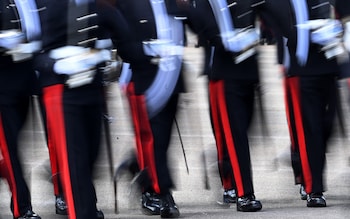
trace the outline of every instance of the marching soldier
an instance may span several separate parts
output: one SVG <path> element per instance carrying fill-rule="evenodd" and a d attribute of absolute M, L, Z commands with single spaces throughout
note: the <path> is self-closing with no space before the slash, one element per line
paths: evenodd
<path fill-rule="evenodd" d="M 172 9 L 167 1 L 141 0 L 122 0 L 116 2 L 116 6 L 121 12 L 132 34 L 126 43 L 116 43 L 117 47 L 122 46 L 129 48 L 125 52 L 118 50 L 120 55 L 125 62 L 129 63 L 132 74 L 130 81 L 127 85 L 126 92 L 129 101 L 134 128 L 137 151 L 137 159 L 141 173 L 142 201 L 141 201 L 143 213 L 165 217 L 178 217 L 180 213 L 172 195 L 174 184 L 168 164 L 168 151 L 172 128 L 177 108 L 179 93 L 183 91 L 183 85 L 181 77 L 182 63 L 182 48 L 184 41 L 183 23 L 168 12 Z"/>
<path fill-rule="evenodd" d="M 291 164 L 293 171 L 294 177 L 294 181 L 296 185 L 300 185 L 300 189 L 299 192 L 302 200 L 306 200 L 307 196 L 304 187 L 300 157 L 297 133 L 296 132 L 296 126 L 295 128 L 296 122 L 294 117 L 293 108 L 293 101 L 289 87 L 288 73 L 289 65 L 289 54 L 286 47 L 285 43 L 285 38 L 281 37 L 277 37 L 277 48 L 280 54 L 278 54 L 279 58 L 278 62 L 281 66 L 281 72 L 283 79 L 284 97 L 286 113 L 287 120 L 289 133 L 291 142 L 290 146 Z"/>
<path fill-rule="evenodd" d="M 252 8 L 252 1 L 210 1 L 195 1 L 189 5 L 188 16 L 189 22 L 196 33 L 200 36 L 204 36 L 214 49 L 212 56 L 210 73 L 208 74 L 209 82 L 209 99 L 211 120 L 218 153 L 218 166 L 221 179 L 224 190 L 223 199 L 224 203 L 236 203 L 238 211 L 248 212 L 252 212 L 261 210 L 262 206 L 261 202 L 255 198 L 254 192 L 248 136 L 247 132 L 253 115 L 254 107 L 255 90 L 259 83 L 259 74 L 258 65 L 255 47 L 258 43 L 259 37 L 254 30 L 255 14 Z"/>
<path fill-rule="evenodd" d="M 339 68 L 336 57 L 342 52 L 341 39 L 341 25 L 338 21 L 331 18 L 331 6 L 330 1 L 323 0 L 319 1 L 307 0 L 292 0 L 279 2 L 285 6 L 281 7 L 275 7 L 275 1 L 268 1 L 262 6 L 264 11 L 275 18 L 274 20 L 284 36 L 288 38 L 287 45 L 290 57 L 290 62 L 288 74 L 286 80 L 291 97 L 292 103 L 290 110 L 293 114 L 295 131 L 297 138 L 293 139 L 297 141 L 294 146 L 298 145 L 302 175 L 302 182 L 305 187 L 306 197 L 308 207 L 326 207 L 326 200 L 323 194 L 325 190 L 323 176 L 326 156 L 325 155 L 327 143 L 332 129 L 336 106 L 335 98 L 337 86 L 336 82 L 339 72 Z M 281 12 L 281 8 L 287 8 L 291 11 L 292 15 L 287 18 Z M 339 5 L 347 1 L 339 0 L 336 5 L 336 10 L 340 10 Z M 349 11 L 341 13 L 343 18 Z"/>
<path fill-rule="evenodd" d="M 3 158 L 1 162 L 2 176 L 6 178 L 12 194 L 11 201 L 11 210 L 15 219 L 22 218 L 40 219 L 41 217 L 33 212 L 29 188 L 24 178 L 22 164 L 19 155 L 20 149 L 18 143 L 18 136 L 26 120 L 29 107 L 30 98 L 33 93 L 37 83 L 35 74 L 32 64 L 32 55 L 39 48 L 40 44 L 38 40 L 40 36 L 40 25 L 35 2 L 31 0 L 24 1 L 3 0 L 0 6 L 0 25 L 1 29 L 0 38 L 0 119 L 0 152 Z M 23 156 L 24 160 L 29 156 Z"/>
<path fill-rule="evenodd" d="M 42 50 L 35 58 L 35 67 L 39 74 L 39 79 L 45 111 L 49 146 L 53 146 L 56 153 L 52 157 L 57 159 L 57 164 L 68 212 L 69 218 L 104 218 L 103 212 L 97 209 L 97 199 L 92 177 L 94 166 L 100 147 L 102 115 L 104 103 L 103 76 L 106 61 L 111 59 L 108 45 L 100 47 L 99 39 L 106 39 L 116 34 L 119 26 L 117 14 L 109 4 L 102 0 L 97 1 L 91 0 L 37 0 L 37 4 L 41 8 L 40 15 L 42 30 Z"/>

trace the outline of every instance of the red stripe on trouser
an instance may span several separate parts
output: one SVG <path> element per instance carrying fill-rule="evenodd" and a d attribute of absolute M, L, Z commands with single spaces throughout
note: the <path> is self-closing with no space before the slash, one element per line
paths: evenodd
<path fill-rule="evenodd" d="M 43 89 L 43 100 L 46 112 L 47 120 L 47 124 L 48 136 L 49 142 L 56 146 L 57 152 L 57 157 L 59 166 L 59 170 L 61 174 L 61 180 L 67 204 L 68 212 L 70 219 L 75 219 L 76 217 L 73 194 L 71 183 L 69 165 L 68 161 L 67 146 L 65 131 L 64 115 L 63 106 L 63 97 L 64 85 L 53 85 Z"/>
<path fill-rule="evenodd" d="M 154 143 L 153 134 L 150 126 L 149 119 L 147 111 L 146 103 L 144 95 L 135 95 L 134 83 L 129 83 L 127 87 L 127 94 L 130 106 L 134 128 L 136 143 L 138 154 L 138 160 L 141 170 L 146 169 L 147 170 L 152 183 L 153 190 L 157 193 L 160 193 L 160 188 L 159 186 L 157 173 L 155 164 L 154 151 Z"/>
<path fill-rule="evenodd" d="M 0 145 L 1 151 L 4 161 L 5 167 L 7 174 L 7 179 L 12 194 L 13 204 L 14 210 L 13 208 L 13 213 L 15 218 L 19 217 L 20 215 L 19 207 L 17 197 L 17 189 L 15 179 L 13 172 L 13 168 L 12 166 L 7 143 L 6 138 L 3 127 L 1 112 L 0 115 Z"/>
<path fill-rule="evenodd" d="M 58 171 L 57 154 L 57 150 L 55 146 L 54 141 L 51 140 L 53 139 L 48 138 L 48 146 L 50 162 L 51 167 L 52 181 L 54 188 L 54 195 L 59 195 L 60 191 L 59 192 L 58 179 L 59 181 L 58 175 Z"/>
<path fill-rule="evenodd" d="M 6 167 L 5 169 L 5 164 L 1 151 L 1 146 L 0 148 L 0 178 L 2 177 L 6 178 L 7 172 Z"/>
<path fill-rule="evenodd" d="M 132 115 L 132 117 L 134 128 L 135 136 L 137 151 L 138 151 L 137 156 L 139 167 L 141 170 L 145 168 L 145 163 L 142 155 L 143 153 L 141 138 L 140 128 L 140 124 L 137 110 L 138 110 L 137 106 L 136 95 L 134 95 L 134 87 L 132 83 L 129 83 L 127 87 L 127 95 L 130 107 L 130 111 Z"/>
<path fill-rule="evenodd" d="M 217 151 L 218 160 L 220 166 L 220 161 L 224 160 L 223 159 L 224 154 L 223 149 L 224 145 L 223 138 L 223 134 L 220 128 L 220 121 L 217 104 L 216 103 L 217 91 L 215 88 L 215 83 L 210 81 L 209 86 L 209 95 L 210 107 L 213 125 L 214 129 Z M 224 189 L 232 189 L 232 182 L 227 177 L 223 177 L 222 180 L 223 185 Z"/>
<path fill-rule="evenodd" d="M 290 97 L 289 93 L 290 85 L 289 86 L 290 81 L 285 77 L 283 81 L 284 97 L 285 108 L 287 120 L 289 133 L 290 137 L 292 150 L 295 151 L 295 141 L 293 133 L 292 124 L 291 126 L 291 121 L 290 108 L 294 107 L 293 106 L 293 103 L 290 103 L 289 99 Z"/>
<path fill-rule="evenodd" d="M 213 120 L 217 120 L 214 123 L 214 129 L 215 135 L 220 132 L 221 128 L 224 130 L 224 134 L 227 146 L 227 150 L 229 155 L 231 164 L 233 171 L 233 175 L 236 183 L 236 187 L 238 196 L 244 196 L 244 186 L 242 182 L 242 177 L 234 142 L 233 140 L 233 136 L 231 131 L 230 124 L 228 116 L 227 107 L 225 97 L 224 85 L 224 81 L 209 81 L 210 99 L 210 106 L 215 109 L 215 115 L 213 111 Z"/>
<path fill-rule="evenodd" d="M 306 139 L 305 139 L 303 123 L 301 107 L 300 90 L 300 79 L 297 77 L 293 77 L 288 79 L 290 82 L 290 89 L 292 98 L 294 115 L 296 125 L 297 135 L 299 146 L 300 155 L 303 174 L 305 190 L 307 193 L 311 193 L 312 189 L 312 177 L 308 158 L 306 144 Z"/>

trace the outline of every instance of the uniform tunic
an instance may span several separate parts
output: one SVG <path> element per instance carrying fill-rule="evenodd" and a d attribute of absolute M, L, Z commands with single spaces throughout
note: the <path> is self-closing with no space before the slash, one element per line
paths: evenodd
<path fill-rule="evenodd" d="M 95 43 L 105 32 L 102 27 L 98 8 L 95 1 L 82 1 L 82 3 L 66 0 L 37 0 L 40 9 L 40 15 L 43 33 L 42 37 L 43 49 L 35 60 L 35 65 L 38 72 L 45 110 L 49 145 L 53 158 L 52 162 L 56 162 L 59 171 L 70 218 L 95 218 L 97 210 L 96 205 L 97 200 L 92 178 L 94 164 L 99 153 L 101 133 L 102 112 L 104 100 L 104 96 L 101 67 L 105 66 L 103 62 L 96 64 L 96 72 L 91 83 L 71 88 L 67 86 L 68 74 L 57 74 L 54 69 L 55 59 L 49 55 L 52 50 L 65 46 L 79 46 L 83 48 L 94 48 Z M 114 26 L 112 21 L 108 25 Z M 112 15 L 111 19 L 116 18 Z"/>
<path fill-rule="evenodd" d="M 131 34 L 130 39 L 121 43 L 116 43 L 117 47 L 125 47 L 129 49 L 118 52 L 125 62 L 130 63 L 130 67 L 132 71 L 132 76 L 127 88 L 127 95 L 129 102 L 134 126 L 138 161 L 140 169 L 147 172 L 147 179 L 142 182 L 143 191 L 148 191 L 155 192 L 159 194 L 168 194 L 174 186 L 168 162 L 168 157 L 167 153 L 170 141 L 173 123 L 177 109 L 178 93 L 183 91 L 183 86 L 181 76 L 175 77 L 174 80 L 169 82 L 173 88 L 166 99 L 164 106 L 158 107 L 159 109 L 150 116 L 149 104 L 147 94 L 148 90 L 152 87 L 159 73 L 159 66 L 151 61 L 154 57 L 146 54 L 143 48 L 143 42 L 153 39 L 158 39 L 157 31 L 156 16 L 153 12 L 151 1 L 147 0 L 122 0 L 116 2 L 116 7 L 122 14 Z M 168 26 L 173 35 L 177 31 L 172 25 Z M 184 41 L 180 39 L 176 44 L 182 46 Z M 168 19 L 174 19 L 171 15 Z M 175 71 L 181 71 L 181 67 Z M 169 8 L 166 8 L 168 13 Z"/>
<path fill-rule="evenodd" d="M 219 26 L 215 18 L 213 11 L 208 1 L 195 1 L 195 6 L 188 13 L 189 22 L 197 34 L 206 38 L 209 43 L 215 48 L 213 55 L 211 70 L 208 75 L 209 81 L 209 98 L 211 119 L 218 152 L 218 162 L 222 183 L 225 190 L 231 189 L 235 189 L 238 197 L 254 195 L 251 164 L 248 135 L 247 132 L 250 125 L 254 109 L 255 88 L 259 83 L 259 73 L 256 53 L 239 63 L 235 63 L 234 58 L 239 54 L 227 50 L 224 46 L 220 36 Z M 226 1 L 230 14 L 234 28 L 243 28 L 254 27 L 255 14 L 251 6 L 254 1 Z"/>
<path fill-rule="evenodd" d="M 32 210 L 30 192 L 24 177 L 21 160 L 18 156 L 21 150 L 18 146 L 19 134 L 26 120 L 29 107 L 30 98 L 34 91 L 37 84 L 36 76 L 32 64 L 32 60 L 28 59 L 17 62 L 14 62 L 11 55 L 6 55 L 7 48 L 0 47 L 0 150 L 4 160 L 5 169 L 5 177 L 9 184 L 12 195 L 11 209 L 15 218 L 25 214 L 28 210 Z M 3 0 L 0 6 L 0 31 L 14 30 L 23 31 L 20 22 L 23 18 L 19 18 L 17 8 L 13 1 Z M 28 159 L 28 154 L 24 154 L 24 159 Z M 25 38 L 22 43 L 26 42 Z M 27 22 L 32 22 L 28 20 Z"/>

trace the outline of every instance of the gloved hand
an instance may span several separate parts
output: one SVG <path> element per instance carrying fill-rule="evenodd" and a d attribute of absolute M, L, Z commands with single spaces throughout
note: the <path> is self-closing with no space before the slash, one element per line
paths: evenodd
<path fill-rule="evenodd" d="M 235 33 L 224 34 L 222 37 L 223 43 L 225 47 L 228 51 L 235 52 L 240 52 L 252 47 L 253 47 L 258 44 L 259 40 L 259 36 L 255 30 L 256 29 L 246 29 L 248 30 L 239 31 L 235 31 Z"/>
<path fill-rule="evenodd" d="M 324 51 L 324 53 L 327 59 L 330 59 L 340 55 L 344 53 L 344 48 L 343 48 L 341 43 L 343 31 L 343 29 L 342 25 L 339 20 L 331 19 L 319 19 L 317 20 L 311 20 L 308 24 L 311 31 L 311 41 L 316 44 L 321 45 L 322 49 L 320 50 Z"/>
<path fill-rule="evenodd" d="M 41 47 L 41 41 L 32 41 L 34 42 L 24 43 L 20 43 L 18 44 L 14 47 L 6 52 L 9 55 L 11 55 L 14 62 L 26 60 L 31 58 L 33 53 L 39 51 Z"/>
<path fill-rule="evenodd" d="M 350 51 L 350 21 L 346 22 L 348 23 L 345 23 L 344 27 L 344 31 L 343 40 L 344 46 L 349 53 Z"/>
<path fill-rule="evenodd" d="M 314 21 L 314 22 L 318 22 L 319 26 L 315 25 L 313 28 L 311 24 L 311 38 L 312 42 L 324 46 L 328 45 L 332 43 L 340 40 L 340 36 L 342 35 L 343 31 L 342 25 L 341 24 L 339 20 L 329 19 L 319 19 L 321 20 L 316 20 L 310 21 L 310 23 Z"/>
<path fill-rule="evenodd" d="M 1 31 L 0 34 L 0 46 L 9 50 L 13 49 L 19 44 L 24 42 L 25 40 L 25 36 L 22 32 L 15 30 L 9 30 L 5 31 Z"/>
<path fill-rule="evenodd" d="M 89 52 L 78 53 L 75 55 L 60 59 L 56 61 L 53 67 L 54 71 L 58 74 L 63 74 L 68 75 L 68 80 L 67 78 L 66 83 L 69 88 L 73 88 L 88 84 L 92 82 L 96 73 L 96 66 L 101 63 L 111 60 L 111 56 L 109 50 L 104 50 L 94 51 L 86 50 Z M 56 53 L 56 57 L 60 55 L 59 53 Z M 63 48 L 64 50 L 68 48 Z"/>
<path fill-rule="evenodd" d="M 110 52 L 106 50 L 101 50 L 97 52 L 90 52 L 77 55 L 61 59 L 57 61 L 54 65 L 54 71 L 58 74 L 65 74 L 69 75 L 78 73 L 86 71 L 88 71 L 93 68 L 95 68 L 97 64 L 110 60 L 111 58 Z"/>
<path fill-rule="evenodd" d="M 221 36 L 223 44 L 226 50 L 235 53 L 235 55 L 234 59 L 236 64 L 237 64 L 245 60 L 250 57 L 256 53 L 256 45 L 258 45 L 259 41 L 259 36 L 255 29 L 251 28 L 252 29 L 238 30 L 237 30 L 233 32 L 226 33 L 222 35 Z"/>
<path fill-rule="evenodd" d="M 183 50 L 183 46 L 180 46 L 176 45 L 169 40 L 152 40 L 148 41 L 144 41 L 143 43 L 143 47 L 145 54 L 154 57 L 164 57 L 177 55 L 181 55 Z"/>

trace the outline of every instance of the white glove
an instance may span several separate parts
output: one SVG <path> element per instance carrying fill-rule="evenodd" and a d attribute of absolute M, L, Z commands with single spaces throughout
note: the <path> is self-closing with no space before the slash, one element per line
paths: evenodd
<path fill-rule="evenodd" d="M 309 21 L 310 23 L 320 21 L 318 22 L 319 26 L 315 25 L 310 25 L 311 33 L 311 41 L 314 43 L 325 46 L 331 43 L 339 41 L 341 36 L 343 32 L 343 29 L 341 24 L 339 20 L 329 19 L 321 19 L 319 20 Z"/>
<path fill-rule="evenodd" d="M 223 43 L 226 49 L 232 52 L 240 52 L 247 49 L 257 45 L 257 44 L 259 40 L 259 36 L 255 30 L 256 29 L 249 29 L 247 30 L 241 31 L 237 31 L 234 33 L 230 33 L 222 35 Z"/>
<path fill-rule="evenodd" d="M 341 43 L 343 31 L 342 23 L 338 20 L 332 19 L 318 19 L 316 20 L 310 20 L 307 24 L 303 24 L 305 28 L 309 28 L 311 31 L 311 40 L 312 42 L 322 46 L 321 50 L 325 52 L 324 53 L 327 59 L 331 59 L 344 53 L 344 49 Z"/>
<path fill-rule="evenodd" d="M 78 73 L 90 70 L 90 69 L 95 68 L 97 64 L 101 63 L 101 62 L 110 60 L 111 58 L 110 52 L 106 50 L 102 50 L 98 52 L 91 52 L 77 55 L 59 60 L 54 64 L 54 71 L 58 74 L 65 74 L 69 75 Z"/>
<path fill-rule="evenodd" d="M 174 44 L 169 40 L 153 40 L 149 41 L 144 41 L 143 44 L 144 53 L 147 55 L 155 57 L 164 57 L 177 55 L 181 55 L 183 50 L 183 46 L 178 46 Z"/>
<path fill-rule="evenodd" d="M 73 88 L 85 85 L 91 83 L 94 79 L 96 72 L 96 65 L 103 62 L 110 61 L 111 59 L 111 54 L 108 50 L 92 51 L 88 50 L 88 52 L 79 53 L 73 49 L 72 53 L 76 53 L 76 55 L 61 59 L 55 62 L 54 67 L 53 65 L 54 71 L 58 74 L 65 74 L 69 76 L 66 82 L 69 88 Z M 51 55 L 51 59 L 54 56 L 60 57 L 59 56 L 63 55 L 62 51 L 67 51 L 67 47 L 65 48 L 60 48 L 49 55 Z M 71 50 L 68 48 L 69 52 Z"/>
<path fill-rule="evenodd" d="M 51 50 L 49 53 L 49 57 L 56 60 L 62 59 L 66 58 L 81 55 L 90 52 L 90 48 L 86 48 L 78 46 L 64 46 Z"/>
<path fill-rule="evenodd" d="M 24 61 L 24 60 L 32 58 L 32 54 L 35 52 L 39 51 L 41 47 L 41 41 L 32 41 L 34 42 L 26 43 L 20 43 L 13 48 L 7 51 L 6 50 L 6 54 L 11 55 L 14 62 Z"/>
<path fill-rule="evenodd" d="M 345 27 L 343 39 L 344 46 L 349 53 L 350 51 L 350 20 L 349 22 L 345 23 L 344 27 L 345 25 Z"/>
<path fill-rule="evenodd" d="M 24 42 L 25 40 L 25 36 L 23 33 L 16 30 L 8 30 L 6 31 L 1 31 L 0 34 L 0 47 L 2 47 L 10 50 L 15 48 L 19 44 Z"/>

